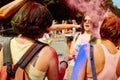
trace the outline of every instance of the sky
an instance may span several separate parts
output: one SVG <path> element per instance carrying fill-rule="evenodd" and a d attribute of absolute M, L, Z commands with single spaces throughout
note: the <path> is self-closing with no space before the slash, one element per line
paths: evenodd
<path fill-rule="evenodd" d="M 115 6 L 116 5 L 119 9 L 120 7 L 120 0 L 112 0 Z"/>

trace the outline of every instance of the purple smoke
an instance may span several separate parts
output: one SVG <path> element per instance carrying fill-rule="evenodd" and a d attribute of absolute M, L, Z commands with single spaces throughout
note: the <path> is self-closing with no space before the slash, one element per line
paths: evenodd
<path fill-rule="evenodd" d="M 95 20 L 96 22 L 96 18 L 98 20 L 101 20 L 103 16 L 106 12 L 106 10 L 104 10 L 101 6 L 103 3 L 104 5 L 105 0 L 65 0 L 65 1 L 70 8 L 73 9 L 73 8 L 77 10 L 77 11 L 86 15 L 88 14 L 95 18 Z"/>
<path fill-rule="evenodd" d="M 72 9 L 75 9 L 79 12 L 85 15 L 88 15 L 92 17 L 92 19 L 96 26 L 95 27 L 96 31 L 97 29 L 97 33 L 99 31 L 98 26 L 99 26 L 98 23 L 99 21 L 104 20 L 102 19 L 106 16 L 105 15 L 107 11 L 108 13 L 109 9 L 106 9 L 106 10 L 102 8 L 102 6 L 105 2 L 105 0 L 63 0 L 66 2 L 67 6 L 68 6 Z"/>

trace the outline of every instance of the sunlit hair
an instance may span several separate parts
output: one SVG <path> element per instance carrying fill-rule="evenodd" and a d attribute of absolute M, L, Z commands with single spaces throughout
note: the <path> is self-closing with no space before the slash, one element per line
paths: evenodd
<path fill-rule="evenodd" d="M 48 9 L 42 5 L 36 2 L 32 1 L 28 1 L 17 13 L 13 18 L 11 22 L 11 23 L 13 27 L 15 32 L 19 34 L 21 34 L 30 38 L 34 38 L 32 39 L 39 38 L 37 37 L 43 34 L 43 33 L 47 32 L 47 28 L 49 28 L 52 24 L 53 17 L 52 16 Z"/>
<path fill-rule="evenodd" d="M 100 31 L 101 39 L 108 39 L 112 41 L 115 45 L 117 45 L 118 39 L 119 37 L 120 39 L 120 19 L 118 17 L 114 16 L 110 17 L 105 18 L 101 26 Z"/>

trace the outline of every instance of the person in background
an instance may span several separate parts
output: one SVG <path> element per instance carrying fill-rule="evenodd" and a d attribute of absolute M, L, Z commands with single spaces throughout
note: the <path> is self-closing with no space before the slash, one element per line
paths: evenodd
<path fill-rule="evenodd" d="M 99 43 L 101 42 L 99 41 L 98 40 L 97 36 L 94 36 L 93 31 L 92 31 L 95 26 L 93 22 L 92 23 L 92 19 L 89 15 L 85 15 L 83 18 L 81 25 L 82 28 L 80 32 L 75 34 L 74 38 L 73 39 L 70 51 L 70 53 L 72 53 L 76 50 L 78 50 L 78 46 L 81 44 L 89 43 L 89 42 L 91 38 L 95 38 L 96 42 Z"/>
<path fill-rule="evenodd" d="M 27 50 L 31 45 L 35 43 L 35 41 L 42 37 L 45 34 L 43 33 L 49 32 L 49 29 L 52 24 L 53 17 L 52 16 L 48 9 L 44 6 L 39 3 L 36 2 L 32 0 L 30 0 L 26 2 L 14 16 L 11 21 L 11 24 L 13 28 L 15 33 L 17 33 L 19 36 L 13 38 L 10 43 L 11 45 L 11 52 L 14 65 Z M 49 80 L 63 80 L 64 75 L 67 67 L 67 62 L 74 57 L 70 56 L 68 56 L 63 59 L 65 60 L 59 63 L 57 54 L 54 48 L 53 48 L 49 46 L 45 46 L 38 54 L 39 55 L 34 57 L 32 61 L 31 60 L 27 66 L 26 66 L 25 70 L 27 73 L 30 79 L 31 80 L 43 80 L 46 76 L 48 79 Z M 3 66 L 3 52 L 1 49 L 0 54 L 0 67 Z M 37 58 L 37 60 L 34 59 Z"/>
<path fill-rule="evenodd" d="M 66 41 L 68 49 L 69 50 L 67 50 L 69 54 L 70 52 L 71 44 L 73 40 L 73 38 L 76 32 L 76 27 L 74 26 L 74 27 L 67 29 L 65 36 L 66 37 Z M 78 25 L 76 21 L 77 20 L 73 20 L 69 19 L 68 22 L 68 24 L 75 25 Z M 80 25 L 79 26 L 80 28 Z"/>
<path fill-rule="evenodd" d="M 97 38 L 93 35 L 93 31 L 92 31 L 95 26 L 93 22 L 92 23 L 92 19 L 91 16 L 87 15 L 84 15 L 81 23 L 81 30 L 75 34 L 73 40 L 71 44 L 70 53 L 71 54 L 75 55 L 75 57 L 77 57 L 79 49 L 79 46 L 82 44 L 90 43 L 88 42 L 92 39 L 90 38 L 94 38 L 94 39 L 97 43 Z M 68 71 L 67 75 L 68 73 L 68 78 L 72 77 L 70 76 L 72 73 L 71 69 L 72 71 L 75 63 L 75 59 L 71 61 L 70 60 L 69 66 L 67 71 Z M 99 42 L 100 44 L 100 41 Z"/>
<path fill-rule="evenodd" d="M 72 35 L 74 36 L 76 32 L 76 28 L 74 26 L 72 29 Z M 72 22 L 72 24 L 77 25 L 77 23 L 75 19 L 73 19 Z"/>
<path fill-rule="evenodd" d="M 93 45 L 94 50 L 93 48 L 94 60 L 95 68 L 97 79 L 98 80 L 117 80 L 120 75 L 120 53 L 117 48 L 118 45 L 120 45 L 119 40 L 120 42 L 120 18 L 116 17 L 117 16 L 113 16 L 111 17 L 106 17 L 103 21 L 100 28 L 101 42 L 102 43 Z M 89 47 L 88 47 L 85 45 L 81 45 L 81 47 L 78 54 L 76 61 L 77 61 L 79 62 L 75 62 L 75 65 L 73 69 L 73 74 L 72 72 L 71 80 L 85 80 L 83 79 L 88 80 L 93 80 L 92 70 L 91 69 L 90 56 Z M 80 66 L 79 67 L 79 68 L 76 67 Z M 75 70 L 77 69 L 78 71 Z M 75 75 L 76 74 L 78 75 Z"/>

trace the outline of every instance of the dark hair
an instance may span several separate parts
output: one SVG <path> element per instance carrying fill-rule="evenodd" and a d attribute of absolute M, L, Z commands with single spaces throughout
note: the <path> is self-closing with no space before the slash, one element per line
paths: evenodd
<path fill-rule="evenodd" d="M 84 20 L 85 16 L 82 16 L 81 28 L 82 26 L 81 33 L 83 34 L 85 30 L 84 27 Z"/>
<path fill-rule="evenodd" d="M 21 34 L 30 38 L 37 39 L 35 38 L 39 38 L 37 37 L 44 34 L 43 33 L 47 32 L 47 28 L 49 28 L 52 24 L 53 17 L 52 16 L 48 9 L 44 6 L 39 3 L 38 3 L 34 1 L 28 1 L 16 14 L 13 18 L 11 22 L 12 25 L 15 32 L 19 34 Z"/>
<path fill-rule="evenodd" d="M 118 17 L 114 16 L 115 17 L 109 17 L 105 18 L 101 26 L 100 31 L 101 39 L 108 39 L 112 41 L 116 46 L 117 44 L 116 43 L 118 42 L 118 38 L 120 38 L 120 19 Z"/>

